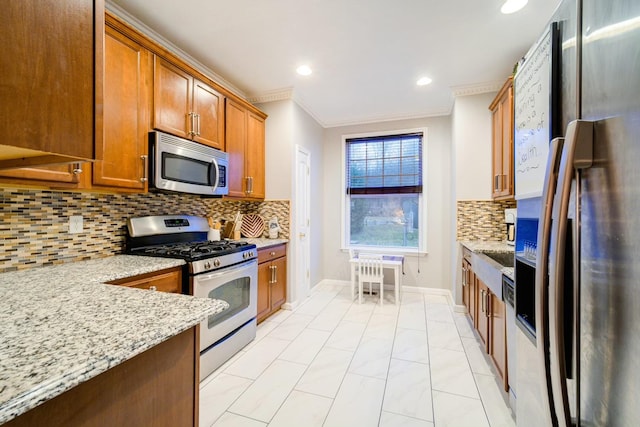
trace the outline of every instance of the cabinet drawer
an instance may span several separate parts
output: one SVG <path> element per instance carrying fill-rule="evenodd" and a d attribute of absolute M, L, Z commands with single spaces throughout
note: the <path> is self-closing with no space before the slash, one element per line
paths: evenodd
<path fill-rule="evenodd" d="M 286 255 L 286 244 L 282 244 L 276 246 L 260 249 L 258 252 L 258 263 L 266 262 Z"/>
<path fill-rule="evenodd" d="M 153 289 L 158 291 L 174 293 L 181 293 L 181 281 L 182 275 L 180 269 L 171 269 L 162 271 L 164 272 L 146 274 L 124 279 L 120 279 L 115 281 L 109 282 L 111 284 L 136 288 L 141 289 Z"/>

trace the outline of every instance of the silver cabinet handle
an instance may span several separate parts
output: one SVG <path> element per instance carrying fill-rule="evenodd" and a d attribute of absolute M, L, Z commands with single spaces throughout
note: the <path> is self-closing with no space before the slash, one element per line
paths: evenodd
<path fill-rule="evenodd" d="M 273 282 L 274 284 L 277 283 L 277 266 L 273 266 L 273 279 L 274 277 Z"/>
<path fill-rule="evenodd" d="M 467 285 L 466 276 L 467 278 L 467 270 L 464 266 L 462 269 L 463 274 L 462 281 L 462 285 L 465 286 Z"/>
<path fill-rule="evenodd" d="M 195 115 L 196 123 L 196 131 L 195 135 L 198 136 L 202 135 L 201 134 L 200 119 L 200 114 L 193 114 Z"/>
<path fill-rule="evenodd" d="M 484 313 L 485 311 L 485 300 L 484 295 L 485 291 L 484 290 L 480 290 L 481 296 L 481 312 Z"/>
<path fill-rule="evenodd" d="M 490 292 L 485 292 L 486 303 L 485 307 L 486 307 L 485 315 L 489 318 L 491 315 L 491 302 L 490 298 L 491 296 Z"/>
<path fill-rule="evenodd" d="M 75 175 L 80 175 L 83 171 L 82 167 L 82 163 L 74 163 L 72 173 Z"/>
<path fill-rule="evenodd" d="M 250 194 L 250 177 L 246 176 L 248 177 L 245 177 L 246 190 L 245 191 L 246 194 Z"/>
<path fill-rule="evenodd" d="M 500 175 L 498 174 L 496 175 L 494 175 L 494 191 L 499 191 L 499 179 Z"/>
<path fill-rule="evenodd" d="M 195 114 L 194 112 L 190 112 L 188 113 L 189 121 L 189 129 L 187 133 L 189 136 L 193 137 L 195 134 Z"/>
<path fill-rule="evenodd" d="M 143 175 L 140 179 L 141 183 L 142 181 L 143 183 L 148 181 L 148 155 L 141 155 L 141 158 L 143 162 Z"/>
<path fill-rule="evenodd" d="M 149 290 L 154 291 L 158 290 L 157 289 L 157 287 L 153 285 L 152 284 L 149 288 Z"/>

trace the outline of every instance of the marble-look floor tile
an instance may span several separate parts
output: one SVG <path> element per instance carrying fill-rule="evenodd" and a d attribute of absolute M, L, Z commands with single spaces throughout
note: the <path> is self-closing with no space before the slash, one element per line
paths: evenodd
<path fill-rule="evenodd" d="M 293 390 L 273 419 L 269 424 L 269 427 L 292 427 L 296 426 L 313 427 L 322 427 L 324 421 L 333 402 L 333 399 Z"/>
<path fill-rule="evenodd" d="M 385 385 L 384 380 L 356 375 L 348 373 L 345 377 L 327 417 L 323 427 L 343 427 L 347 426 L 370 427 L 374 427 L 378 426 Z"/>
<path fill-rule="evenodd" d="M 279 356 L 278 359 L 304 364 L 310 364 L 330 336 L 330 332 L 324 331 L 319 331 L 311 329 L 305 329 L 298 336 Z"/>
<path fill-rule="evenodd" d="M 435 420 L 436 427 L 490 427 L 480 400 L 451 394 L 443 392 L 433 391 L 433 400 Z"/>
<path fill-rule="evenodd" d="M 212 427 L 266 427 L 268 424 L 232 413 L 225 412 Z"/>
<path fill-rule="evenodd" d="M 449 306 L 449 302 L 446 296 L 442 295 L 432 294 L 426 294 L 425 293 L 424 298 L 426 304 L 437 304 Z"/>
<path fill-rule="evenodd" d="M 282 322 L 286 319 L 292 314 L 293 314 L 293 311 L 289 310 L 281 309 L 275 313 L 268 318 L 268 321 L 277 323 L 281 323 Z"/>
<path fill-rule="evenodd" d="M 437 348 L 453 350 L 462 352 L 463 350 L 462 344 L 456 328 L 454 324 L 450 323 L 433 321 L 429 321 L 427 326 L 428 338 L 430 348 Z"/>
<path fill-rule="evenodd" d="M 337 300 L 334 299 L 328 307 L 326 308 L 318 315 L 314 319 L 308 326 L 308 328 L 332 332 L 334 330 L 343 318 L 351 306 L 352 302 Z"/>
<path fill-rule="evenodd" d="M 222 373 L 200 388 L 200 395 L 199 399 L 200 409 L 200 426 L 211 426 L 226 410 L 252 383 L 253 381 L 249 379 Z"/>
<path fill-rule="evenodd" d="M 229 407 L 229 411 L 241 415 L 264 422 L 269 422 L 273 417 L 287 397 L 306 369 L 306 365 L 303 365 L 285 361 L 277 360 L 271 364 L 257 380 L 253 382 L 241 396 Z"/>
<path fill-rule="evenodd" d="M 480 394 L 481 400 L 485 409 L 489 422 L 492 427 L 515 427 L 515 422 L 510 408 L 504 399 L 508 398 L 500 391 L 500 386 L 496 380 L 497 377 L 478 374 L 474 375 Z"/>
<path fill-rule="evenodd" d="M 465 314 L 456 313 L 454 316 L 454 321 L 457 327 L 460 337 L 464 337 L 473 338 L 475 337 L 473 330 L 473 325 L 471 324 L 471 320 L 469 316 Z"/>
<path fill-rule="evenodd" d="M 263 339 L 265 337 L 276 327 L 281 323 L 277 322 L 273 322 L 266 320 L 257 326 L 256 333 L 256 337 L 248 344 L 243 348 L 244 352 L 250 349 Z"/>
<path fill-rule="evenodd" d="M 230 366 L 246 354 L 245 350 L 247 348 L 245 345 L 245 348 L 234 355 L 233 356 L 200 382 L 200 388 L 204 387 L 208 383 L 221 374 Z"/>
<path fill-rule="evenodd" d="M 430 353 L 432 389 L 436 390 L 473 398 L 479 398 L 477 388 L 470 368 L 465 353 L 461 352 L 443 349 L 431 349 Z"/>
<path fill-rule="evenodd" d="M 342 320 L 335 329 L 328 340 L 325 344 L 325 347 L 351 351 L 355 351 L 358 345 L 366 327 L 366 323 L 359 323 Z"/>
<path fill-rule="evenodd" d="M 429 362 L 427 335 L 425 331 L 398 328 L 395 337 L 392 354 L 393 358 L 398 359 L 428 364 Z"/>
<path fill-rule="evenodd" d="M 379 427 L 434 427 L 434 423 L 409 417 L 384 411 L 381 413 L 381 417 Z"/>
<path fill-rule="evenodd" d="M 355 374 L 383 379 L 386 379 L 390 361 L 393 343 L 393 339 L 380 338 L 364 336 L 361 341 L 356 351 L 350 366 L 349 367 L 349 372 Z"/>
<path fill-rule="evenodd" d="M 362 304 L 354 303 L 347 312 L 343 318 L 343 320 L 348 321 L 360 323 L 367 323 L 372 314 L 375 307 L 375 303 L 369 301 Z"/>
<path fill-rule="evenodd" d="M 337 293 L 336 294 L 332 294 L 316 293 L 307 298 L 307 300 L 299 307 L 295 311 L 296 314 L 300 314 L 316 316 L 323 311 L 323 310 L 331 301 Z"/>
<path fill-rule="evenodd" d="M 472 372 L 485 375 L 495 375 L 488 356 L 482 344 L 475 338 L 465 338 L 462 338 L 463 346 L 469 362 Z"/>
<path fill-rule="evenodd" d="M 454 323 L 451 309 L 448 305 L 434 304 L 426 304 L 426 317 L 428 321 L 436 321 L 441 322 Z"/>
<path fill-rule="evenodd" d="M 284 320 L 268 334 L 268 337 L 286 340 L 293 340 L 301 333 L 314 318 L 314 316 L 303 315 L 295 313 L 293 313 Z"/>
<path fill-rule="evenodd" d="M 376 314 L 375 311 L 369 320 L 369 321 L 363 335 L 365 336 L 388 339 L 393 339 L 396 330 L 397 316 Z"/>
<path fill-rule="evenodd" d="M 426 321 L 425 310 L 423 306 L 408 307 L 402 306 L 399 311 L 398 322 L 397 324 L 398 328 L 426 331 Z"/>
<path fill-rule="evenodd" d="M 427 421 L 434 421 L 431 404 L 431 386 L 429 370 L 429 365 L 395 359 L 392 358 L 387 379 L 383 406 L 383 410 L 389 412 Z"/>
<path fill-rule="evenodd" d="M 350 351 L 339 350 L 330 348 L 323 348 L 315 358 L 294 389 L 327 397 L 334 398 L 347 371 L 353 357 L 354 353 Z"/>
<path fill-rule="evenodd" d="M 282 352 L 291 342 L 286 340 L 277 339 L 267 336 L 226 368 L 223 372 L 232 375 L 240 376 L 251 379 L 256 379 Z"/>

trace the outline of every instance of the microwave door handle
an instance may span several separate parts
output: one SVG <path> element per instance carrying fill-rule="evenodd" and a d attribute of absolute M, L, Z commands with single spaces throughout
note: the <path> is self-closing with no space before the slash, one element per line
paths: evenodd
<path fill-rule="evenodd" d="M 212 158 L 209 167 L 209 182 L 213 181 L 211 185 L 214 191 L 217 189 L 219 181 L 219 167 L 217 162 L 215 158 Z"/>
<path fill-rule="evenodd" d="M 565 275 L 568 216 L 571 194 L 572 182 L 576 172 L 574 168 L 583 168 L 591 166 L 593 155 L 593 122 L 577 120 L 568 124 L 564 152 L 561 160 L 556 193 L 557 199 L 556 205 L 557 211 L 556 219 L 552 226 L 550 259 L 549 284 L 550 295 L 549 314 L 549 355 L 551 363 L 551 379 L 557 419 L 560 426 L 571 426 L 571 419 L 567 386 L 567 370 L 565 352 L 573 350 L 565 347 L 565 326 L 564 322 L 565 300 Z"/>
<path fill-rule="evenodd" d="M 548 296 L 548 261 L 552 213 L 560 157 L 564 141 L 563 137 L 551 140 L 545 174 L 537 239 L 537 255 L 535 275 L 535 312 L 536 342 L 541 375 L 542 413 L 547 415 L 546 425 L 552 425 L 551 416 L 553 404 L 549 371 L 549 358 L 546 350 L 548 346 L 548 322 L 547 318 Z"/>

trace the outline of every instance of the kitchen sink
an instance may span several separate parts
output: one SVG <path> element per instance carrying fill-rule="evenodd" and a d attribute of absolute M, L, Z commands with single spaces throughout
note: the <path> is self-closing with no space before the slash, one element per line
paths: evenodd
<path fill-rule="evenodd" d="M 485 252 L 482 254 L 488 257 L 495 261 L 499 264 L 505 267 L 514 267 L 514 253 Z"/>

